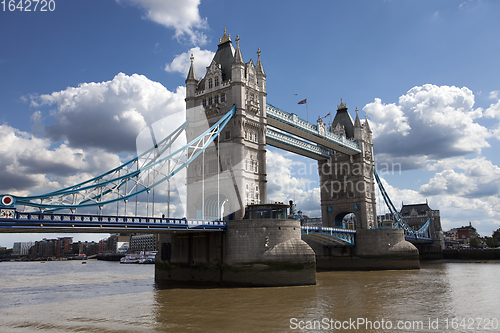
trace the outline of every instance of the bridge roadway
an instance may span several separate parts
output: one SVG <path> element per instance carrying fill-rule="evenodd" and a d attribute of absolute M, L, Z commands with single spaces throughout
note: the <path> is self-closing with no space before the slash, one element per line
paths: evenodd
<path fill-rule="evenodd" d="M 53 213 L 30 213 L 18 212 L 13 209 L 0 209 L 0 232 L 9 233 L 35 233 L 39 232 L 90 233 L 163 233 L 177 231 L 226 231 L 226 221 L 221 221 L 192 220 L 173 218 L 140 217 L 128 216 L 112 216 L 85 214 Z"/>
<path fill-rule="evenodd" d="M 158 233 L 181 232 L 219 232 L 227 230 L 226 221 L 191 220 L 174 218 L 143 217 L 125 216 L 114 216 L 83 214 L 55 213 L 30 213 L 18 212 L 14 209 L 2 209 L 0 211 L 0 232 L 5 233 L 122 233 Z M 302 239 L 315 241 L 325 246 L 338 247 L 355 246 L 356 230 L 316 226 L 301 226 Z M 433 239 L 411 235 L 405 235 L 405 239 L 415 244 L 432 243 Z"/>
<path fill-rule="evenodd" d="M 181 232 L 218 232 L 227 230 L 227 225 L 225 221 L 192 220 L 173 218 L 140 217 L 128 216 L 113 216 L 86 214 L 52 213 L 32 213 L 18 212 L 14 209 L 2 209 L 0 211 L 0 232 L 7 233 L 37 233 L 41 232 L 48 233 L 132 233 L 158 233 Z M 301 226 L 303 237 L 315 240 L 328 246 L 354 246 L 356 230 L 341 229 L 337 228 Z"/>
<path fill-rule="evenodd" d="M 271 128 L 268 127 L 266 134 L 266 141 L 269 145 L 318 160 L 326 159 L 330 157 L 328 149 L 332 149 L 348 155 L 355 155 L 361 152 L 358 144 L 344 137 L 332 133 L 325 127 L 318 125 L 314 125 L 301 119 L 295 114 L 286 112 L 267 103 L 266 108 L 267 123 Z M 278 131 L 274 130 L 273 128 L 280 130 Z"/>

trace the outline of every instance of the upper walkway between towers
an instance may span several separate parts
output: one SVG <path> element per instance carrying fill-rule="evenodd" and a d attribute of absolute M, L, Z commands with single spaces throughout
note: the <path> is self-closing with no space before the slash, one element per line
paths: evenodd
<path fill-rule="evenodd" d="M 344 136 L 340 136 L 333 133 L 328 130 L 323 122 L 319 121 L 317 126 L 299 118 L 296 114 L 286 112 L 270 104 L 266 104 L 266 110 L 267 122 L 268 126 L 275 127 L 280 132 L 268 127 L 266 134 L 267 143 L 276 147 L 315 159 L 326 159 L 330 157 L 329 148 L 341 152 L 348 155 L 355 155 L 361 152 L 359 145 L 355 142 L 348 139 Z"/>

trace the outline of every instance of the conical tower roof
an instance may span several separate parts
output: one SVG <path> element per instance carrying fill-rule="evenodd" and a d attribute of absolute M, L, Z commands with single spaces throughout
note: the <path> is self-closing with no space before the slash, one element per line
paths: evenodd
<path fill-rule="evenodd" d="M 218 46 L 218 50 L 211 61 L 221 65 L 222 81 L 230 80 L 232 76 L 231 71 L 231 66 L 234 60 L 235 51 L 232 45 L 232 42 L 230 38 L 230 34 L 226 34 L 226 28 L 224 28 L 224 34 L 222 38 L 221 36 Z M 200 81 L 198 85 L 198 89 L 204 89 L 205 83 L 205 77 Z"/>
<path fill-rule="evenodd" d="M 260 55 L 261 54 L 260 47 L 257 52 L 258 56 L 258 58 L 256 66 L 256 72 L 259 74 L 263 74 L 265 77 L 265 74 L 261 60 Z"/>
<path fill-rule="evenodd" d="M 354 124 L 354 127 L 361 127 L 362 125 L 358 114 L 358 110 L 356 107 L 356 116 Z"/>
<path fill-rule="evenodd" d="M 367 129 L 370 133 L 372 132 L 370 127 L 369 124 L 366 113 L 365 115 L 365 121 L 364 126 L 366 127 L 366 131 Z"/>
<path fill-rule="evenodd" d="M 236 39 L 237 44 L 234 56 L 233 63 L 242 64 L 244 64 L 243 58 L 241 53 L 239 45 L 239 42 L 240 40 L 238 35 Z"/>
<path fill-rule="evenodd" d="M 194 63 L 193 65 L 194 60 L 194 57 L 192 53 L 190 58 L 191 62 L 191 63 L 189 71 L 187 76 L 186 81 L 189 80 L 196 80 L 197 82 L 197 77 L 195 72 Z"/>
<path fill-rule="evenodd" d="M 352 118 L 348 112 L 346 105 L 342 102 L 342 98 L 340 103 L 342 104 L 338 105 L 337 113 L 332 123 L 332 124 L 331 128 L 335 128 L 337 124 L 340 124 L 344 126 L 347 138 L 353 138 L 354 136 L 354 122 Z"/>

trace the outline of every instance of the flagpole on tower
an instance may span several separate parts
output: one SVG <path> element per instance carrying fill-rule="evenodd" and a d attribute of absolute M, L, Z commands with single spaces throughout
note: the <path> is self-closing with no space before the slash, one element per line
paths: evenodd
<path fill-rule="evenodd" d="M 298 104 L 304 104 L 306 105 L 306 109 L 307 121 L 308 123 L 308 112 L 307 99 L 306 99 L 299 101 Z"/>
<path fill-rule="evenodd" d="M 306 103 L 306 110 L 307 122 L 309 122 L 308 119 L 308 110 L 307 99 L 305 105 Z"/>

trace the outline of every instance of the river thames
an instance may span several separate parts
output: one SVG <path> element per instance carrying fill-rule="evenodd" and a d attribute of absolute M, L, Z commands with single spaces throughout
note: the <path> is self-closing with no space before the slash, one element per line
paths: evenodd
<path fill-rule="evenodd" d="M 317 273 L 317 286 L 266 288 L 190 288 L 156 289 L 154 282 L 154 265 L 121 265 L 117 262 L 90 260 L 85 264 L 79 261 L 23 262 L 0 262 L 0 332 L 7 332 L 323 332 L 327 331 L 358 332 L 499 332 L 500 263 L 423 263 L 421 270 L 401 271 L 325 272 Z"/>

